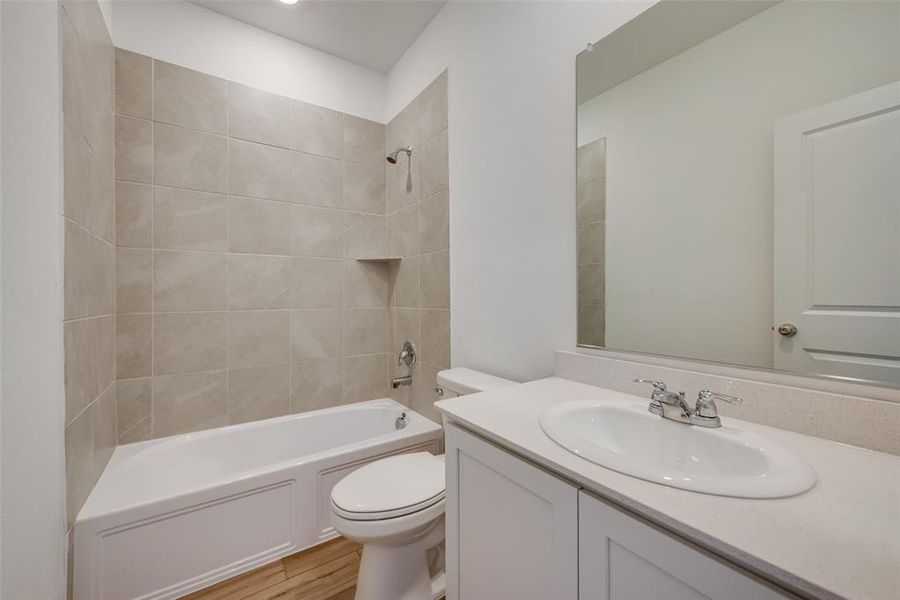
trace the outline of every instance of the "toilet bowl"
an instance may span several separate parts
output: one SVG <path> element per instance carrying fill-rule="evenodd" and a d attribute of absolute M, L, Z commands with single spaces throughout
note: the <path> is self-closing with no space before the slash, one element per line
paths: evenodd
<path fill-rule="evenodd" d="M 362 557 L 355 600 L 436 600 L 445 595 L 446 587 L 442 564 L 436 568 L 429 559 L 436 555 L 442 559 L 445 530 L 444 519 L 446 487 L 444 457 L 421 452 L 384 458 L 361 467 L 333 486 L 331 497 L 332 521 L 336 530 L 345 537 L 363 545 Z M 459 368 L 439 372 L 437 379 L 439 396 L 455 396 L 516 384 L 510 381 L 467 369 Z"/>

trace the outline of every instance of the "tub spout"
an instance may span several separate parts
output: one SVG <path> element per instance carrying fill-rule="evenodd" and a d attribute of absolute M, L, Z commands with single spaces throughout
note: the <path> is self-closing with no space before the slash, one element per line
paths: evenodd
<path fill-rule="evenodd" d="M 412 381 L 412 375 L 406 375 L 408 376 L 396 377 L 392 379 L 392 388 L 395 389 L 399 388 L 401 386 L 406 386 L 411 385 Z"/>

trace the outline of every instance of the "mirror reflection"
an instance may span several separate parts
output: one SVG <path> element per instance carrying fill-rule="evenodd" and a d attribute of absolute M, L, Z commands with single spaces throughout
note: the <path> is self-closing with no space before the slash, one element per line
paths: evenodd
<path fill-rule="evenodd" d="M 834 1 L 830 2 L 663 1 L 577 56 L 577 195 L 578 345 L 613 349 L 847 378 L 900 387 L 900 2 Z"/>

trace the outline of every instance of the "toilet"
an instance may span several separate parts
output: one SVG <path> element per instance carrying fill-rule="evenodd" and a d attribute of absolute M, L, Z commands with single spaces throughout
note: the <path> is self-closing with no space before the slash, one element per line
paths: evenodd
<path fill-rule="evenodd" d="M 436 600 L 444 595 L 446 587 L 443 569 L 444 515 L 446 491 L 444 457 L 425 452 L 393 456 L 375 461 L 356 470 L 335 485 L 331 493 L 332 523 L 340 535 L 364 545 L 355 600 Z M 455 368 L 438 372 L 436 393 L 441 397 L 452 397 L 514 385 L 515 382 L 464 368 Z M 439 555 L 441 566 L 435 570 L 431 556 Z"/>

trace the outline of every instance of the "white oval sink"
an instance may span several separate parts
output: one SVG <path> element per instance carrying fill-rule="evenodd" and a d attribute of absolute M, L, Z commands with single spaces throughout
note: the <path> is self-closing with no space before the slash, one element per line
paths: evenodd
<path fill-rule="evenodd" d="M 540 419 L 541 427 L 548 436 L 567 450 L 591 462 L 628 475 L 664 485 L 709 494 L 747 498 L 778 498 L 799 494 L 811 488 L 816 482 L 816 475 L 808 465 L 783 446 L 762 436 L 725 425 L 712 429 L 675 422 L 648 412 L 648 402 L 591 399 L 566 402 L 549 409 Z"/>

